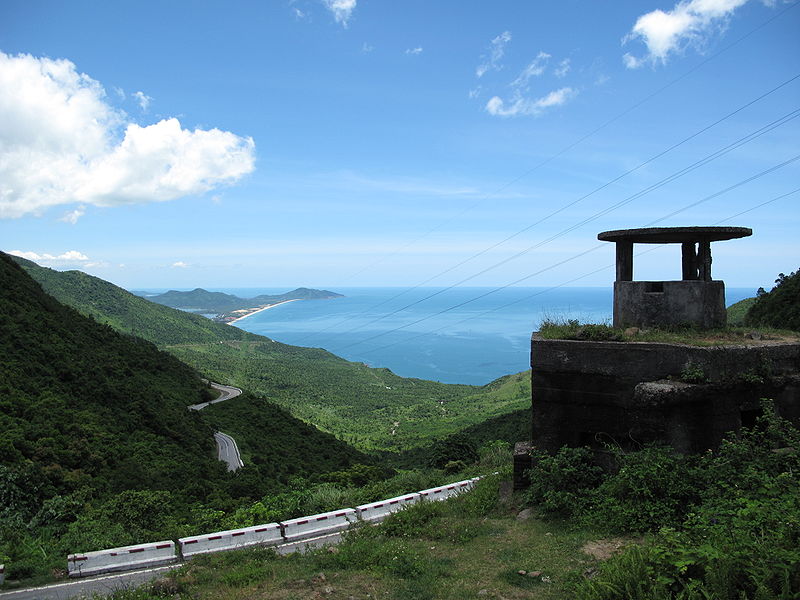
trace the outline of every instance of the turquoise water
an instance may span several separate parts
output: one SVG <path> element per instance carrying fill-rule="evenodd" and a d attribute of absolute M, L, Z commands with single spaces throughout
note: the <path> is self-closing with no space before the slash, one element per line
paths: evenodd
<path fill-rule="evenodd" d="M 452 383 L 485 384 L 501 376 L 529 369 L 530 337 L 544 318 L 571 319 L 593 322 L 611 322 L 613 292 L 610 288 L 508 288 L 494 293 L 488 288 L 457 288 L 445 291 L 433 288 L 421 288 L 409 291 L 401 288 L 338 288 L 331 290 L 345 295 L 339 299 L 290 302 L 261 312 L 237 322 L 238 327 L 288 344 L 324 348 L 348 360 L 362 362 L 375 367 L 386 367 L 399 375 Z M 728 305 L 756 294 L 754 289 L 733 288 L 726 291 Z M 229 289 L 217 289 L 243 297 L 286 291 L 270 289 Z"/>

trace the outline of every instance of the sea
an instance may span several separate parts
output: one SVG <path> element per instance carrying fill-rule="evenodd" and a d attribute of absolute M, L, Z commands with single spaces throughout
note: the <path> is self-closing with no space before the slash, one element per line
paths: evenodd
<path fill-rule="evenodd" d="M 502 376 L 528 369 L 530 364 L 530 338 L 543 320 L 578 320 L 582 322 L 611 323 L 613 292 L 611 287 L 528 288 L 516 287 L 503 289 L 467 287 L 451 288 L 354 288 L 331 288 L 344 297 L 325 300 L 305 300 L 290 302 L 256 313 L 237 322 L 239 328 L 288 344 L 323 348 L 348 360 L 386 368 L 399 375 L 450 383 L 484 385 Z M 264 288 L 213 288 L 220 291 L 247 298 L 263 294 L 284 293 L 286 289 Z M 727 305 L 755 295 L 755 288 L 727 288 L 726 296 Z"/>

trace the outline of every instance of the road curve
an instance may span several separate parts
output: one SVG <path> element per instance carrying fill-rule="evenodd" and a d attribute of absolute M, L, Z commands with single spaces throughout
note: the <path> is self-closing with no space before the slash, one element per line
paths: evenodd
<path fill-rule="evenodd" d="M 231 436 L 221 432 L 217 432 L 213 434 L 218 446 L 218 456 L 219 460 L 226 462 L 228 471 L 234 471 L 243 466 L 239 451 L 235 441 Z"/>
<path fill-rule="evenodd" d="M 219 460 L 226 462 L 228 471 L 234 471 L 243 466 L 239 451 L 235 441 L 232 437 L 221 432 L 215 432 L 214 436 L 218 449 L 218 454 Z M 220 396 L 212 401 L 191 405 L 187 408 L 198 411 L 210 405 L 225 401 L 236 397 L 242 394 L 242 390 L 238 388 L 210 382 L 211 387 L 221 392 Z"/>
<path fill-rule="evenodd" d="M 211 387 L 221 392 L 220 396 L 212 401 L 191 405 L 187 408 L 191 410 L 201 410 L 207 406 L 228 400 L 236 397 L 242 394 L 242 390 L 238 388 L 230 386 L 227 386 L 215 383 L 210 383 Z"/>

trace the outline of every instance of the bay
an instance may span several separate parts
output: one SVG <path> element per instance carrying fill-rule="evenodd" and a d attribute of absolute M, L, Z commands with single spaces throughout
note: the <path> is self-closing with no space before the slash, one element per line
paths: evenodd
<path fill-rule="evenodd" d="M 577 319 L 584 322 L 610 323 L 612 314 L 613 288 L 507 288 L 497 291 L 492 288 L 461 287 L 452 289 L 430 288 L 337 288 L 330 290 L 343 294 L 344 298 L 290 302 L 252 315 L 235 323 L 242 329 L 293 345 L 323 348 L 348 360 L 390 369 L 398 375 L 451 383 L 482 385 L 504 375 L 529 369 L 530 360 L 530 337 L 544 319 Z M 214 289 L 244 297 L 286 291 L 261 288 Z M 726 292 L 727 304 L 755 295 L 755 290 L 747 288 L 729 288 Z"/>

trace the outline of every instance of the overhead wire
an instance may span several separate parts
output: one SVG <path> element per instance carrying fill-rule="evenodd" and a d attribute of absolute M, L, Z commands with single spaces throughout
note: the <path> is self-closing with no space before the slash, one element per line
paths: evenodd
<path fill-rule="evenodd" d="M 387 259 L 397 254 L 467 213 L 488 199 L 500 193 L 564 154 L 568 152 L 607 127 L 633 111 L 703 67 L 707 64 L 781 17 L 787 12 L 800 4 L 800 0 L 796 1 L 763 22 L 716 52 L 711 54 L 694 66 L 609 119 L 576 140 L 524 172 L 501 185 L 455 215 L 410 241 L 398 249 L 376 260 L 347 277 L 345 281 L 352 279 Z M 422 283 L 406 290 L 393 298 L 426 284 Z M 375 308 L 391 300 L 387 300 L 372 308 Z"/>
<path fill-rule="evenodd" d="M 792 111 L 693 163 L 677 171 L 657 182 L 601 210 L 545 239 L 495 263 L 455 283 L 434 292 L 420 299 L 349 330 L 343 333 L 348 334 L 387 318 L 459 286 L 547 244 L 636 200 L 653 191 L 662 187 L 759 137 L 788 122 L 800 116 L 800 108 Z M 770 168 L 774 170 L 781 168 L 786 164 L 781 164 Z M 357 342 L 341 349 L 349 348 Z M 763 176 L 766 172 L 758 176 Z"/>
<path fill-rule="evenodd" d="M 593 252 L 604 246 L 604 244 L 599 244 L 540 270 L 509 283 L 437 312 L 400 326 L 339 348 L 334 347 L 331 351 L 339 352 L 415 325 L 459 308 L 500 291 L 519 284 L 554 268 Z M 774 172 L 799 160 L 800 160 L 800 153 L 784 161 L 705 197 L 684 207 L 683 211 L 722 195 L 744 185 Z M 646 224 L 649 226 L 661 221 L 667 217 L 663 217 Z M 670 213 L 677 214 L 683 210 Z"/>
<path fill-rule="evenodd" d="M 792 77 L 754 98 L 706 126 L 661 151 L 634 167 L 617 176 L 514 233 L 423 281 L 371 307 L 371 311 L 388 303 L 411 291 L 420 288 L 446 274 L 482 256 L 559 214 L 662 157 L 783 88 L 800 78 L 800 72 Z M 467 282 L 485 273 L 487 269 L 480 272 L 393 311 L 385 314 L 367 323 L 362 324 L 346 333 L 352 332 L 407 309 Z M 312 336 L 329 330 L 355 318 L 349 317 L 308 335 L 295 342 L 301 344 Z M 488 268 L 489 271 L 540 246 L 535 245 Z M 736 148 L 729 146 L 717 151 L 722 154 L 709 155 L 704 160 L 708 162 Z M 673 174 L 674 179 L 704 165 L 698 162 L 688 166 L 686 171 Z M 797 116 L 797 110 L 780 118 L 789 120 Z M 767 132 L 758 130 L 749 135 L 757 136 Z M 776 121 L 763 127 L 778 126 L 782 124 Z M 736 143 L 746 143 L 745 138 L 740 138 Z M 545 240 L 543 244 L 553 240 Z M 649 193 L 651 189 L 642 193 Z"/>

